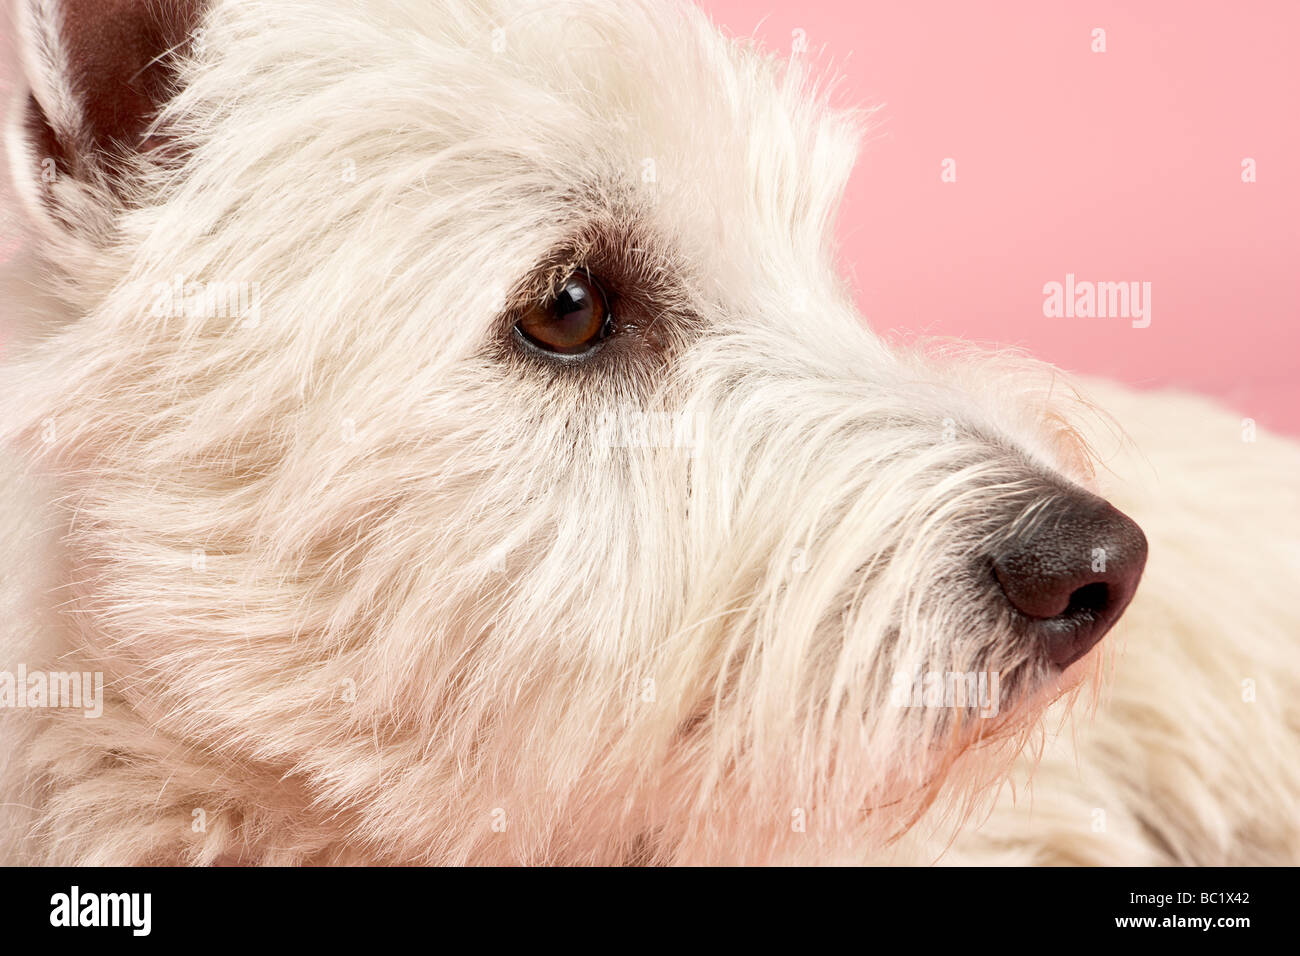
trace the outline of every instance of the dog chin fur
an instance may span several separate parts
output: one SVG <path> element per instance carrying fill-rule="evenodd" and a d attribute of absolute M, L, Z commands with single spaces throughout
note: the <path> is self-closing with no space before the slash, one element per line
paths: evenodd
<path fill-rule="evenodd" d="M 862 323 L 834 269 L 833 218 L 864 118 L 831 110 L 813 74 L 721 36 L 694 8 L 635 1 L 516 3 L 215 0 L 202 21 L 204 42 L 177 54 L 177 90 L 154 128 L 168 147 L 38 184 L 21 122 L 11 122 L 8 154 L 29 251 L 10 265 L 1 437 L 14 452 L 4 477 L 1 664 L 104 672 L 109 687 L 102 718 L 59 709 L 0 712 L 0 860 L 45 863 L 808 863 L 1206 864 L 1300 863 L 1300 611 L 1288 589 L 1300 571 L 1300 446 L 1263 432 L 1243 443 L 1240 419 L 1197 397 L 1078 382 L 1021 356 L 885 342 Z M 1024 650 L 969 558 L 1027 521 L 1042 482 L 1081 485 L 1106 496 L 1145 529 L 1151 556 L 1136 598 L 1110 637 L 1061 677 Z M 519 349 L 509 319 L 575 266 L 612 275 L 640 330 L 581 369 Z M 935 670 L 1001 672 L 1010 696 L 997 718 L 888 704 L 891 677 Z M 154 308 L 175 278 L 258 283 L 258 319 Z M 688 441 L 609 440 L 629 418 L 685 424 Z M 35 50 L 23 67 L 57 92 L 59 60 Z"/>

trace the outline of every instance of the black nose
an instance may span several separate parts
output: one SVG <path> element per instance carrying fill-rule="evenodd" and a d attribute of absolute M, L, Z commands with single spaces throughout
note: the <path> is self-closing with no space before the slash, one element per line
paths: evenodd
<path fill-rule="evenodd" d="M 1147 558 L 1147 541 L 1141 529 L 1129 518 L 1102 499 L 1082 491 L 1072 491 L 1053 500 L 1037 517 L 1028 533 L 1014 541 L 994 559 L 994 571 L 1000 586 L 1012 606 L 1029 620 L 1030 633 L 1041 643 L 1049 660 L 1063 668 L 1087 653 L 1113 625 L 1133 597 Z"/>

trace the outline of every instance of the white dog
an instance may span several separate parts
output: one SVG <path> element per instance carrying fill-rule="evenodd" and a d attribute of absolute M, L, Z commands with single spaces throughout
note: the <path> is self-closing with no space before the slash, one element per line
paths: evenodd
<path fill-rule="evenodd" d="M 781 862 L 1300 863 L 1299 449 L 1195 398 L 1088 385 L 1089 400 L 1050 367 L 975 351 L 893 350 L 863 326 L 831 264 L 831 219 L 854 158 L 856 118 L 829 110 L 802 69 L 720 35 L 697 10 L 649 0 L 209 0 L 22 0 L 13 33 L 23 80 L 9 117 L 8 162 L 28 252 L 10 271 L 1 435 L 14 456 L 4 481 L 0 667 L 1 860 L 84 863 L 754 863 Z"/>

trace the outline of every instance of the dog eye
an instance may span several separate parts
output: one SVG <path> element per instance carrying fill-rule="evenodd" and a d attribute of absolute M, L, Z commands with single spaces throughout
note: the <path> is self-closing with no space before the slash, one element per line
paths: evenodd
<path fill-rule="evenodd" d="M 520 334 L 532 344 L 547 351 L 564 355 L 580 355 L 592 349 L 609 334 L 612 328 L 606 297 L 598 284 L 587 273 L 573 273 L 561 286 L 558 291 L 545 302 L 529 309 L 515 326 Z"/>

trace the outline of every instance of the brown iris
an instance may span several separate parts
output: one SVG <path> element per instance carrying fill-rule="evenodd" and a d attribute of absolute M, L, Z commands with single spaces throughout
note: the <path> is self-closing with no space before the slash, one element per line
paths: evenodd
<path fill-rule="evenodd" d="M 611 325 L 605 297 L 601 289 L 586 273 L 578 272 L 568 277 L 556 293 L 543 302 L 530 308 L 518 322 L 516 328 L 533 345 L 550 352 L 566 355 L 577 355 L 589 351 L 605 338 Z"/>

